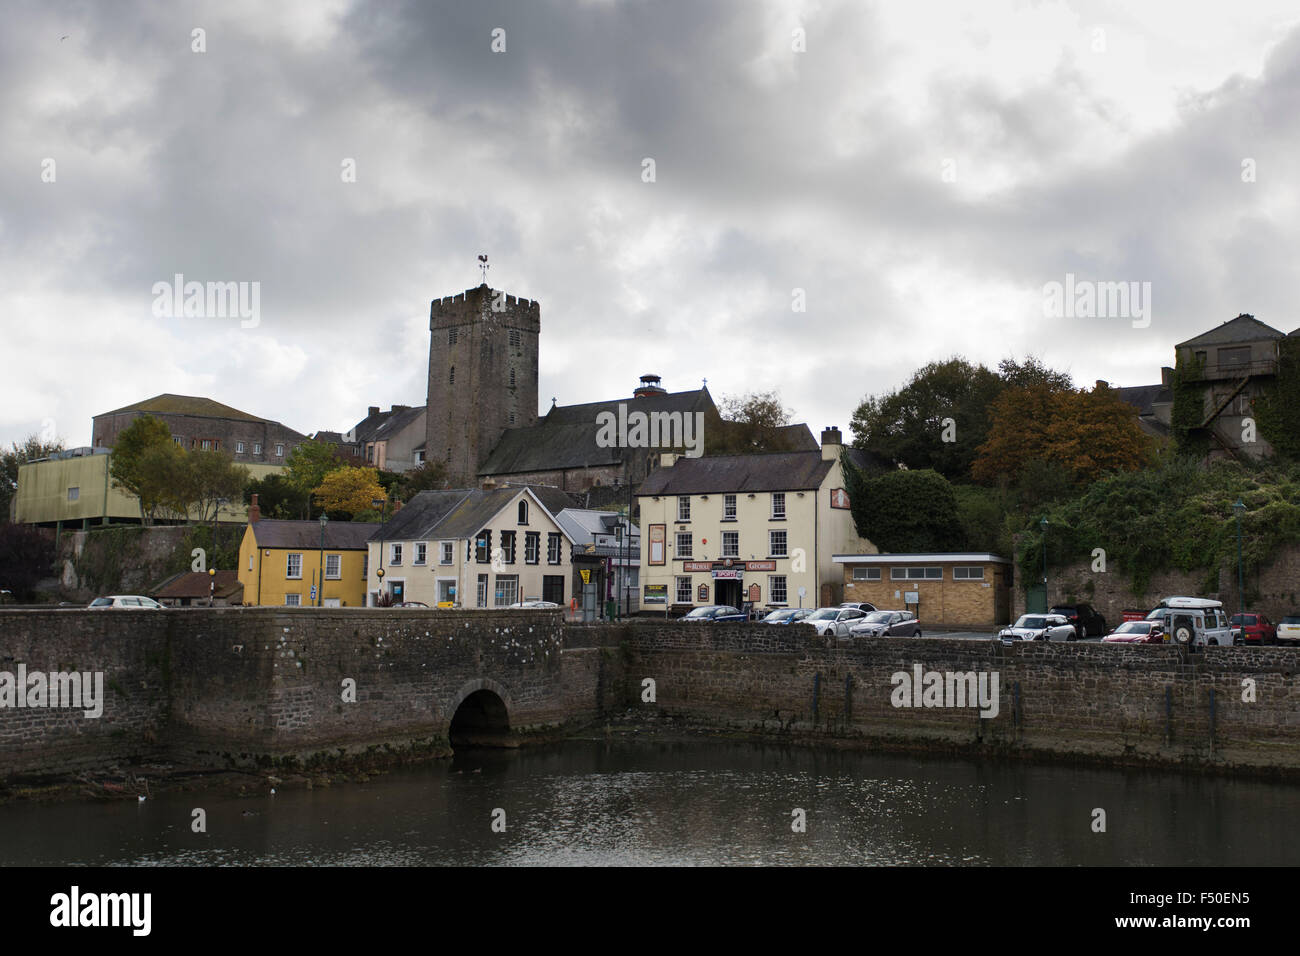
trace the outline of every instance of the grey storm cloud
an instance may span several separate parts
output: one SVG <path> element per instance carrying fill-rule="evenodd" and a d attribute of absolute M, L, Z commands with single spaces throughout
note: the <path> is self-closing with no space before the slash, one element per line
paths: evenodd
<path fill-rule="evenodd" d="M 640 372 L 656 371 L 673 390 L 708 381 L 715 395 L 773 387 L 813 428 L 847 421 L 862 397 L 901 385 L 915 368 L 958 351 L 979 362 L 1032 352 L 1077 376 L 1137 384 L 1156 380 L 1175 343 L 1243 310 L 1290 332 L 1288 273 L 1297 231 L 1293 171 L 1300 35 L 1281 26 L 1257 76 L 1246 67 L 1167 91 L 1178 107 L 1157 124 L 1099 87 L 1097 63 L 1067 44 L 1043 73 L 1011 82 L 938 60 L 918 78 L 907 72 L 928 37 L 886 28 L 892 9 L 864 4 L 649 3 L 553 2 L 282 4 L 12 3 L 0 44 L 0 234 L 11 376 L 0 404 L 0 441 L 19 439 L 52 416 L 69 442 L 86 442 L 90 415 L 164 391 L 203 394 L 306 431 L 348 427 L 372 404 L 423 401 L 428 300 L 477 284 L 476 254 L 491 255 L 490 282 L 542 302 L 542 405 L 625 395 Z M 180 271 L 187 279 L 260 281 L 264 316 L 258 328 L 152 318 L 150 287 Z M 1151 281 L 1156 303 L 1151 328 L 1043 318 L 1041 288 L 1069 273 L 1102 281 Z M 58 161 L 57 184 L 39 181 L 44 158 Z M 791 51 L 793 28 L 806 27 L 808 52 Z M 193 28 L 206 29 L 206 53 L 191 52 Z M 1257 182 L 1241 181 L 1244 158 L 1258 162 Z M 958 183 L 939 177 L 946 158 L 956 159 Z M 793 289 L 807 294 L 807 312 L 791 312 Z M 644 158 L 656 160 L 656 182 L 641 181 Z M 506 53 L 490 50 L 495 28 L 505 29 Z M 357 182 L 342 181 L 343 161 L 356 161 Z"/>

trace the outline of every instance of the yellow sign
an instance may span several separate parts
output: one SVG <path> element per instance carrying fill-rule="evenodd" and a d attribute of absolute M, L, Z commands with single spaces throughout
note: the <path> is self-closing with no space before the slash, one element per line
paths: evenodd
<path fill-rule="evenodd" d="M 589 584 L 591 577 L 591 571 L 588 569 L 580 569 L 580 573 L 582 580 L 584 584 Z"/>

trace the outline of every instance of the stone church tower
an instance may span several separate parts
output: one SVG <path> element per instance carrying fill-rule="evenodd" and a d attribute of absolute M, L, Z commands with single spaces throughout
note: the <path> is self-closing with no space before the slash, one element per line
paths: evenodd
<path fill-rule="evenodd" d="M 430 342 L 426 429 L 426 459 L 445 462 L 452 476 L 473 486 L 478 470 L 507 428 L 530 426 L 537 423 L 540 314 L 539 303 L 493 290 L 485 283 L 458 295 L 432 300 L 430 312 Z"/>

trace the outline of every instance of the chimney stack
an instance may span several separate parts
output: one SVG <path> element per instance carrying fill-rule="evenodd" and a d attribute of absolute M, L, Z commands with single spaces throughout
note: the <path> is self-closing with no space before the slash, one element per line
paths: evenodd
<path fill-rule="evenodd" d="M 258 502 L 258 494 L 254 493 L 251 497 L 251 502 L 248 508 L 248 521 L 250 524 L 255 523 L 260 520 L 260 508 Z"/>
<path fill-rule="evenodd" d="M 837 426 L 829 426 L 823 430 L 821 435 L 822 455 L 822 460 L 838 460 L 843 443 L 842 434 Z"/>
<path fill-rule="evenodd" d="M 380 407 L 376 406 L 368 406 L 368 418 L 376 417 L 380 412 Z"/>
<path fill-rule="evenodd" d="M 497 486 L 496 480 L 490 476 L 483 479 L 481 486 L 482 490 L 487 491 L 495 490 Z"/>

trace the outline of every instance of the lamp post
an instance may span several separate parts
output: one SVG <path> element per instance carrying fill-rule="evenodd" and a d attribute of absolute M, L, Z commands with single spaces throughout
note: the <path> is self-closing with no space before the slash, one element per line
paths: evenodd
<path fill-rule="evenodd" d="M 1050 603 L 1048 597 L 1048 578 L 1047 537 L 1046 537 L 1049 524 L 1048 519 L 1044 516 L 1040 521 L 1040 526 L 1043 533 L 1043 558 L 1044 614 L 1050 607 Z"/>
<path fill-rule="evenodd" d="M 209 568 L 208 572 L 210 579 L 210 594 L 209 607 L 213 607 L 215 598 L 215 580 L 216 568 Z"/>
<path fill-rule="evenodd" d="M 386 513 L 387 497 L 383 498 L 375 498 L 371 500 L 372 508 L 377 508 L 381 509 L 381 537 L 379 557 L 379 567 L 376 573 L 379 579 L 380 594 L 382 594 L 382 587 L 384 572 L 383 568 L 384 550 L 384 541 L 382 535 L 383 527 L 386 522 Z M 378 604 L 378 594 L 375 602 Z"/>
<path fill-rule="evenodd" d="M 1238 563 L 1239 624 L 1242 629 L 1244 642 L 1244 579 L 1241 518 L 1247 507 L 1240 499 L 1232 505 L 1236 520 Z"/>
<path fill-rule="evenodd" d="M 320 541 L 319 564 L 319 586 L 317 592 L 317 607 L 323 606 L 323 588 L 325 577 L 324 555 L 323 553 L 325 533 L 328 521 L 328 517 L 323 511 L 320 517 Z"/>

